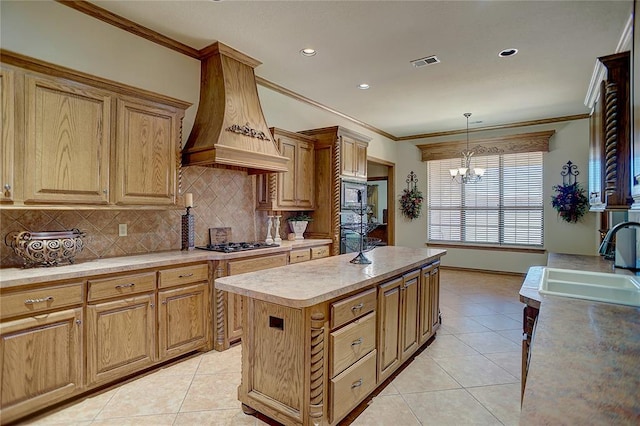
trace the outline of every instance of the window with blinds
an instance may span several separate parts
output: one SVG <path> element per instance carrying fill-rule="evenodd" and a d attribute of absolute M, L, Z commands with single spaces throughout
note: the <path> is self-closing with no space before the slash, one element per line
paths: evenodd
<path fill-rule="evenodd" d="M 466 243 L 477 245 L 526 246 L 539 248 L 543 246 L 543 152 L 520 153 L 472 157 L 471 166 L 485 168 L 485 173 L 480 183 L 460 184 L 452 179 L 448 170 L 462 166 L 462 158 L 431 161 L 427 163 L 428 242 L 443 242 Z"/>

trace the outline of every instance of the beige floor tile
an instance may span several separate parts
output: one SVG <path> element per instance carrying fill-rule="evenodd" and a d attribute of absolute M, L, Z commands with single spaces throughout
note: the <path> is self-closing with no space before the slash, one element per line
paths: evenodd
<path fill-rule="evenodd" d="M 97 417 L 97 419 L 102 419 L 159 414 L 177 413 L 191 383 L 193 376 L 189 375 L 181 376 L 158 376 L 150 375 L 121 386 Z"/>
<path fill-rule="evenodd" d="M 169 366 L 164 367 L 152 373 L 152 375 L 157 376 L 170 376 L 179 375 L 186 376 L 188 375 L 193 376 L 196 372 L 200 363 L 202 358 L 205 355 L 198 355 L 193 357 Z"/>
<path fill-rule="evenodd" d="M 462 333 L 466 333 L 485 332 L 490 330 L 486 327 L 469 317 L 457 317 L 449 318 L 443 316 L 442 327 L 440 328 L 446 329 L 450 333 L 455 334 Z"/>
<path fill-rule="evenodd" d="M 364 412 L 359 415 L 351 424 L 353 426 L 389 426 L 387 425 L 418 426 L 421 424 L 411 410 L 401 395 L 389 395 L 387 396 L 378 396 L 374 398 Z"/>
<path fill-rule="evenodd" d="M 455 357 L 437 359 L 436 362 L 459 383 L 464 387 L 484 386 L 497 384 L 514 383 L 519 383 L 518 379 L 482 355 L 475 355 L 471 356 Z"/>
<path fill-rule="evenodd" d="M 501 423 L 484 407 L 464 389 L 449 390 L 403 395 L 407 403 L 422 425 L 449 425 L 453 426 L 472 425 L 500 425 Z M 401 425 L 402 423 L 395 421 L 390 425 Z"/>
<path fill-rule="evenodd" d="M 461 386 L 432 359 L 427 357 L 417 358 L 409 365 L 393 380 L 393 384 L 400 394 L 414 393 L 438 390 L 461 388 Z"/>
<path fill-rule="evenodd" d="M 520 412 L 520 384 L 507 384 L 473 388 L 467 390 L 487 409 L 505 425 L 518 425 Z"/>
<path fill-rule="evenodd" d="M 240 373 L 220 373 L 208 375 L 196 375 L 180 408 L 180 412 L 203 411 L 207 410 L 228 409 L 237 409 L 241 406 L 237 398 L 237 388 L 240 383 Z"/>
<path fill-rule="evenodd" d="M 91 422 L 105 406 L 118 390 L 113 389 L 106 392 L 81 400 L 77 403 L 47 415 L 43 418 L 35 419 L 26 423 L 32 425 L 49 425 L 64 424 L 66 425 L 75 424 L 79 425 L 87 421 Z"/>
<path fill-rule="evenodd" d="M 515 351 L 513 352 L 505 352 L 497 353 L 485 354 L 485 358 L 486 357 L 505 370 L 511 374 L 515 377 L 519 379 L 521 378 L 521 368 L 522 364 L 521 361 L 522 351 Z"/>
<path fill-rule="evenodd" d="M 490 353 L 516 351 L 521 349 L 521 346 L 495 332 L 481 332 L 477 333 L 465 333 L 456 335 L 461 341 L 483 354 Z"/>
<path fill-rule="evenodd" d="M 379 396 L 395 395 L 399 394 L 398 390 L 397 389 L 391 381 L 385 388 L 380 391 Z"/>
<path fill-rule="evenodd" d="M 456 356 L 477 355 L 480 353 L 463 342 L 454 335 L 441 335 L 439 331 L 435 338 L 431 343 L 418 357 L 422 357 L 427 356 L 433 358 L 438 358 Z"/>
<path fill-rule="evenodd" d="M 182 412 L 177 415 L 174 426 L 253 426 L 257 424 L 263 424 L 256 417 L 244 414 L 240 408 L 235 409 L 227 409 L 191 412 Z"/>
<path fill-rule="evenodd" d="M 169 426 L 173 425 L 176 418 L 176 414 L 158 414 L 160 415 L 137 416 L 122 418 L 103 419 L 97 420 L 91 423 L 91 426 L 146 426 L 144 425 L 153 426 Z"/>
<path fill-rule="evenodd" d="M 467 316 L 490 315 L 496 313 L 481 304 L 475 303 L 468 303 L 466 304 L 451 304 L 453 305 L 446 304 L 442 304 L 452 310 L 456 312 L 460 315 Z"/>
<path fill-rule="evenodd" d="M 514 320 L 502 314 L 494 314 L 490 315 L 473 316 L 472 318 L 479 323 L 483 325 L 491 330 L 495 331 L 504 330 L 520 330 L 522 327 L 522 323 Z"/>
<path fill-rule="evenodd" d="M 523 311 L 522 308 L 519 312 L 509 313 L 505 313 L 505 315 L 513 319 L 514 320 L 519 322 L 522 323 L 523 319 Z"/>
<path fill-rule="evenodd" d="M 211 374 L 235 372 L 241 372 L 241 346 L 238 345 L 221 352 L 215 351 L 211 351 L 203 355 L 196 373 L 197 375 L 204 374 Z"/>
<path fill-rule="evenodd" d="M 516 314 L 519 316 L 518 320 L 521 320 L 524 304 L 519 302 L 517 299 L 513 301 L 500 301 L 484 303 L 483 306 L 487 307 L 495 312 L 505 314 Z"/>
<path fill-rule="evenodd" d="M 510 340 L 515 343 L 519 346 L 521 346 L 523 333 L 522 328 L 518 328 L 520 329 L 508 330 L 503 330 L 497 331 L 498 334 Z"/>

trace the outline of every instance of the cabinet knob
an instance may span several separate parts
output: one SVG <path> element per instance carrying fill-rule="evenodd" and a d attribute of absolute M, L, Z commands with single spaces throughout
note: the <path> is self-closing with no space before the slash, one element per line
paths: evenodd
<path fill-rule="evenodd" d="M 82 321 L 79 319 L 78 319 L 74 322 L 78 325 L 82 324 Z"/>
<path fill-rule="evenodd" d="M 351 343 L 351 346 L 355 346 L 360 345 L 364 342 L 363 341 L 362 337 L 359 338 L 355 340 Z"/>
<path fill-rule="evenodd" d="M 106 190 L 105 188 L 102 192 L 104 193 L 102 194 L 107 194 L 108 192 L 107 188 Z"/>
<path fill-rule="evenodd" d="M 12 190 L 11 189 L 11 185 L 9 184 L 4 184 L 4 189 L 8 191 Z"/>
<path fill-rule="evenodd" d="M 163 305 L 167 305 L 167 301 L 165 300 L 163 300 L 162 303 Z"/>
<path fill-rule="evenodd" d="M 362 309 L 364 306 L 364 304 L 362 302 L 352 307 L 351 310 L 354 311 Z"/>
<path fill-rule="evenodd" d="M 351 386 L 352 389 L 362 386 L 363 383 L 362 379 L 357 380 L 359 381 L 354 382 Z"/>
<path fill-rule="evenodd" d="M 150 306 L 150 308 L 154 308 L 155 306 L 155 304 L 151 303 Z"/>

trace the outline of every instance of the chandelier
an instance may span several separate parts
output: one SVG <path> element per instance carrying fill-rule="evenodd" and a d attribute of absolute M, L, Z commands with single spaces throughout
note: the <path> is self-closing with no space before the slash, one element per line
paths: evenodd
<path fill-rule="evenodd" d="M 474 153 L 473 151 L 469 150 L 469 117 L 473 114 L 469 113 L 464 113 L 467 122 L 466 127 L 467 140 L 466 143 L 466 150 L 462 151 L 463 167 L 449 170 L 453 180 L 460 184 L 474 183 L 479 182 L 486 171 L 482 168 L 471 168 L 471 158 Z"/>

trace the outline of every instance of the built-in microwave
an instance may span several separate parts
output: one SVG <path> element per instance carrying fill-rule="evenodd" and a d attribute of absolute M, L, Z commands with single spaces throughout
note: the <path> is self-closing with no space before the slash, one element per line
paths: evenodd
<path fill-rule="evenodd" d="M 366 182 L 351 181 L 342 179 L 341 184 L 341 210 L 361 207 L 362 203 L 365 205 L 367 204 L 367 186 Z"/>

